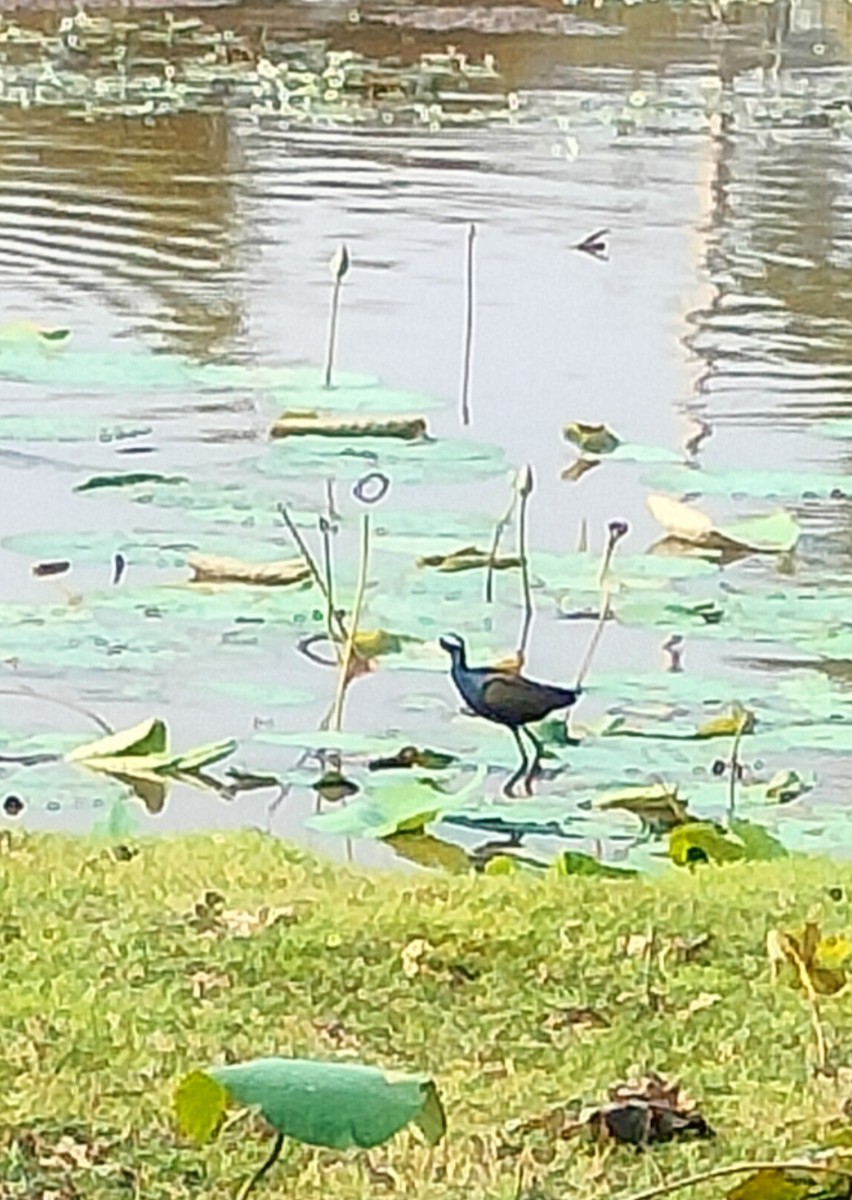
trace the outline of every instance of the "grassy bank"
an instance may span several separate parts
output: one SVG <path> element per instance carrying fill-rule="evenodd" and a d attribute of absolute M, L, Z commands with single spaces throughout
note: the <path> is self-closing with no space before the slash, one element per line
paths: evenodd
<path fill-rule="evenodd" d="M 432 1071 L 444 1098 L 449 1122 L 448 1140 L 431 1152 L 405 1132 L 369 1156 L 296 1148 L 257 1189 L 260 1197 L 354 1197 L 392 1192 L 411 1198 L 623 1196 L 666 1179 L 745 1158 L 775 1158 L 819 1144 L 837 1118 L 850 1077 L 812 1078 L 812 1026 L 800 992 L 770 982 L 764 942 L 769 927 L 794 929 L 817 912 L 827 932 L 852 929 L 844 887 L 852 894 L 852 867 L 804 860 L 670 874 L 662 882 L 368 875 L 331 866 L 260 835 L 209 836 L 142 843 L 130 860 L 100 843 L 18 835 L 0 843 L 0 1032 L 0 1194 L 4 1198 L 228 1198 L 266 1155 L 271 1137 L 254 1118 L 240 1121 L 204 1150 L 183 1144 L 174 1131 L 170 1100 L 175 1081 L 195 1066 L 268 1054 L 355 1058 L 393 1068 Z M 503 1126 L 561 1101 L 596 1102 L 633 1067 L 679 1076 L 717 1132 L 716 1140 L 659 1146 L 645 1154 L 531 1134 L 523 1153 L 501 1151 Z M 648 957 L 626 953 L 621 939 L 652 929 L 660 947 L 670 938 L 712 934 L 710 945 L 684 963 L 674 950 L 648 972 Z M 845 991 L 824 1000 L 822 1010 L 831 1061 L 840 1066 L 852 1056 L 852 1002 Z M 222 902 L 194 908 L 210 890 L 220 894 Z M 731 1184 L 721 1181 L 703 1194 L 720 1196 Z"/>

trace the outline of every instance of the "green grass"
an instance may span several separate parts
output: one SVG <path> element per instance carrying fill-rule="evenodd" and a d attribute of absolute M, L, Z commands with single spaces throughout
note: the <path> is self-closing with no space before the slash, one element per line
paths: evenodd
<path fill-rule="evenodd" d="M 0 1196 L 5 1200 L 230 1198 L 266 1154 L 272 1138 L 256 1117 L 238 1122 L 201 1150 L 182 1143 L 172 1124 L 171 1091 L 186 1071 L 219 1061 L 271 1054 L 354 1058 L 392 1068 L 433 1072 L 448 1110 L 448 1138 L 431 1152 L 406 1131 L 368 1157 L 298 1147 L 258 1186 L 258 1197 L 359 1197 L 394 1192 L 411 1200 L 625 1196 L 655 1182 L 745 1158 L 776 1158 L 815 1146 L 839 1116 L 846 1078 L 814 1078 L 810 1020 L 800 992 L 770 982 L 764 943 L 769 927 L 794 929 L 815 913 L 829 932 L 852 928 L 847 900 L 830 898 L 829 885 L 852 887 L 852 867 L 804 859 L 676 873 L 659 881 L 367 874 L 330 865 L 257 833 L 147 841 L 130 861 L 121 861 L 102 843 L 19 835 L 0 843 Z M 504 1125 L 560 1102 L 595 1103 L 633 1067 L 679 1076 L 719 1135 L 714 1141 L 657 1146 L 646 1154 L 532 1134 L 522 1154 L 505 1151 Z M 714 939 L 698 960 L 647 975 L 643 960 L 625 954 L 619 940 L 653 926 L 659 938 L 710 932 Z M 247 935 L 194 928 L 189 915 L 207 888 L 220 892 L 230 910 L 284 909 L 283 920 Z M 832 1062 L 842 1065 L 852 1054 L 852 999 L 844 992 L 824 1000 L 822 1009 Z M 610 1021 L 607 1028 L 559 1027 L 552 1014 L 571 1006 L 591 1006 Z M 405 975 L 400 952 L 416 937 L 430 943 L 416 976 Z M 688 1005 L 703 993 L 720 999 L 690 1014 Z M 706 1187 L 707 1195 L 723 1195 L 725 1183 Z"/>

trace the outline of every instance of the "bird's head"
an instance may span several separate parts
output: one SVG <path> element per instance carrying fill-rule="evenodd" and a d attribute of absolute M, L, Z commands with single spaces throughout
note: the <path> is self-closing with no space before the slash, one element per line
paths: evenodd
<path fill-rule="evenodd" d="M 439 646 L 448 653 L 454 661 L 463 661 L 465 656 L 465 644 L 463 640 L 459 635 L 452 633 L 448 633 L 439 638 Z"/>

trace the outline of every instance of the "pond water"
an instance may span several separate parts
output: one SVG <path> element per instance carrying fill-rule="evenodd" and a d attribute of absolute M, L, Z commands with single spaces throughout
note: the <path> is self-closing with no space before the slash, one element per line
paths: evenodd
<path fill-rule="evenodd" d="M 177 750 L 235 738 L 235 750 L 208 773 L 233 785 L 229 769 L 275 776 L 285 784 L 223 794 L 203 781 L 53 762 L 3 765 L 2 791 L 25 808 L 1 819 L 34 828 L 147 832 L 256 825 L 366 863 L 408 858 L 459 865 L 457 850 L 505 830 L 542 858 L 565 847 L 648 866 L 661 845 L 635 841 L 640 822 L 624 809 L 597 811 L 593 798 L 614 788 L 667 782 L 700 818 L 725 816 L 732 737 L 691 737 L 707 721 L 743 704 L 758 722 L 740 745 L 739 810 L 794 848 L 843 850 L 852 730 L 848 420 L 852 390 L 852 78 L 848 5 L 774 4 L 284 5 L 64 12 L 5 9 L 0 32 L 0 458 L 3 754 L 62 753 L 100 734 L 82 708 L 119 730 L 158 716 Z M 440 572 L 416 560 L 474 544 L 486 550 L 523 464 L 534 472 L 527 515 L 535 615 L 525 668 L 531 676 L 571 683 L 599 611 L 597 568 L 610 520 L 630 522 L 614 561 L 613 610 L 570 727 L 580 745 L 556 745 L 533 801 L 506 801 L 499 791 L 516 758 L 509 733 L 461 714 L 436 637 L 448 628 L 466 636 L 474 661 L 496 661 L 516 648 L 523 617 L 520 571 L 497 572 L 494 603 L 484 604 L 485 571 Z M 300 653 L 300 641 L 325 629 L 324 601 L 316 586 L 189 585 L 191 552 L 266 562 L 298 553 L 278 511 L 283 503 L 319 559 L 330 480 L 337 514 L 332 539 L 337 603 L 352 611 L 363 514 L 370 511 L 371 551 L 361 628 L 403 636 L 348 688 L 341 736 L 319 730 L 336 690 L 336 673 Z M 725 561 L 647 553 L 665 533 L 646 505 L 650 492 L 693 501 L 719 525 L 781 510 L 792 516 L 775 551 Z M 277 415 L 318 406 L 347 414 L 424 415 L 433 441 L 267 437 Z M 568 422 L 606 423 L 624 443 L 576 481 L 562 476 L 578 454 L 562 432 Z M 459 425 L 469 224 L 475 224 L 471 426 Z M 321 388 L 331 293 L 330 258 L 344 242 L 352 259 L 342 287 L 333 390 Z M 315 823 L 316 783 L 336 747 L 359 796 Z M 451 770 L 368 771 L 366 763 L 411 744 L 456 755 Z M 373 469 L 390 478 L 388 496 L 367 509 L 351 488 Z M 795 772 L 796 799 L 780 806 L 766 791 L 777 771 Z M 426 813 L 429 836 L 381 840 L 406 817 Z M 681 672 L 660 647 L 674 634 L 684 639 Z M 586 253 L 575 245 L 602 228 L 605 253 Z M 67 559 L 69 572 L 37 576 L 34 564 Z"/>

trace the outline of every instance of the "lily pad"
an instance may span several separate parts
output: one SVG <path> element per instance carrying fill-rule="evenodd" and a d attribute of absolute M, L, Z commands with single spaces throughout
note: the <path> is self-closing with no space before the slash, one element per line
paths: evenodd
<path fill-rule="evenodd" d="M 852 480 L 849 475 L 811 472 L 746 470 L 711 471 L 682 467 L 651 473 L 643 481 L 656 489 L 675 493 L 734 498 L 741 496 L 770 499 L 825 499 L 852 496 Z"/>
<path fill-rule="evenodd" d="M 577 875 L 619 880 L 628 879 L 637 875 L 637 871 L 630 868 L 617 868 L 601 862 L 589 855 L 573 851 L 561 851 L 554 860 L 553 867 L 554 873 L 558 876 L 572 876 Z"/>
<path fill-rule="evenodd" d="M 565 439 L 584 452 L 595 455 L 609 455 L 621 445 L 621 439 L 604 424 L 588 424 L 581 422 L 570 422 L 564 427 L 563 432 Z"/>

